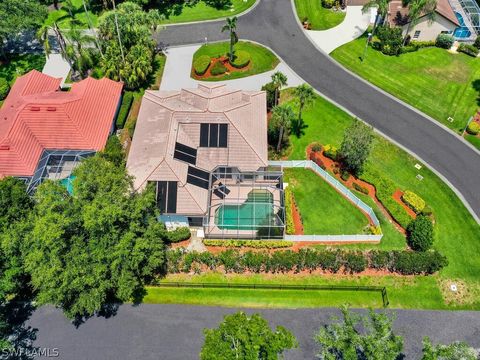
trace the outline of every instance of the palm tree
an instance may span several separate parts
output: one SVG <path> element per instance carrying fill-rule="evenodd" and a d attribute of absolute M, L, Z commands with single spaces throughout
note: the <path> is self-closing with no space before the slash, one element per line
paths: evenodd
<path fill-rule="evenodd" d="M 435 18 L 435 11 L 437 3 L 437 0 L 407 0 L 406 4 L 408 7 L 408 21 L 406 33 L 403 42 L 402 46 L 405 46 L 408 38 L 411 27 L 416 25 L 420 17 L 424 16 L 428 17 L 429 22 L 432 22 Z"/>
<path fill-rule="evenodd" d="M 282 106 L 275 106 L 272 111 L 272 117 L 271 121 L 278 130 L 278 140 L 276 148 L 276 151 L 279 152 L 281 148 L 284 137 L 288 137 L 292 122 L 295 118 L 295 114 L 289 105 L 284 105 Z"/>
<path fill-rule="evenodd" d="M 236 32 L 237 21 L 237 17 L 232 17 L 234 18 L 228 18 L 226 19 L 226 23 L 222 28 L 221 32 L 228 31 L 229 31 L 230 35 L 230 47 L 229 58 L 230 62 L 233 62 L 234 58 L 234 46 L 238 41 L 238 36 Z"/>
<path fill-rule="evenodd" d="M 98 36 L 93 26 L 93 24 L 91 20 L 90 15 L 88 11 L 86 1 L 89 1 L 87 0 L 82 0 L 82 2 L 85 13 L 87 20 L 88 26 L 93 35 L 97 49 L 98 49 L 102 58 L 104 57 L 103 52 L 98 39 Z"/>
<path fill-rule="evenodd" d="M 111 0 L 112 2 L 113 9 L 114 13 L 115 25 L 117 33 L 118 41 L 121 55 L 123 63 L 125 64 L 125 57 L 124 53 L 123 48 L 120 31 L 118 23 L 118 19 L 116 7 L 115 0 Z"/>
<path fill-rule="evenodd" d="M 274 102 L 275 106 L 278 105 L 279 97 L 279 92 L 282 86 L 288 86 L 287 81 L 288 80 L 286 75 L 278 71 L 271 76 L 271 78 L 275 88 L 275 100 Z"/>
<path fill-rule="evenodd" d="M 60 52 L 64 58 L 68 60 L 67 58 L 66 49 L 67 46 L 64 38 L 59 28 L 54 21 L 53 26 L 44 25 L 37 31 L 36 36 L 38 40 L 42 43 L 45 53 L 48 58 L 51 53 L 51 46 L 49 36 L 50 32 L 53 32 L 57 40 L 58 44 L 60 48 Z"/>
<path fill-rule="evenodd" d="M 93 39 L 91 36 L 73 26 L 65 34 L 68 41 L 67 48 L 67 55 L 72 61 L 72 65 L 73 70 L 77 72 L 81 77 L 85 76 L 87 71 L 91 66 L 93 62 L 90 49 L 85 48 L 92 43 Z"/>
<path fill-rule="evenodd" d="M 314 90 L 313 89 L 310 85 L 306 84 L 303 84 L 294 89 L 294 94 L 298 97 L 299 101 L 299 112 L 298 119 L 301 120 L 302 118 L 302 113 L 304 106 L 312 102 L 315 96 Z"/>
<path fill-rule="evenodd" d="M 390 0 L 369 0 L 362 8 L 362 12 L 365 13 L 372 8 L 377 8 L 377 11 L 374 24 L 372 31 L 372 35 L 374 34 L 381 15 L 384 24 L 387 18 L 389 5 Z"/>

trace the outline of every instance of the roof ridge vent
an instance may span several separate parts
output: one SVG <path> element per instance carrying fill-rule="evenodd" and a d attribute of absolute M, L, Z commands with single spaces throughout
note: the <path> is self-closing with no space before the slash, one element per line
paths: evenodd
<path fill-rule="evenodd" d="M 38 106 L 31 106 L 30 109 L 30 111 L 40 111 L 40 107 Z"/>
<path fill-rule="evenodd" d="M 0 145 L 0 151 L 10 150 L 10 145 Z"/>
<path fill-rule="evenodd" d="M 47 111 L 56 111 L 56 107 L 52 106 L 48 106 L 50 107 L 47 107 Z"/>

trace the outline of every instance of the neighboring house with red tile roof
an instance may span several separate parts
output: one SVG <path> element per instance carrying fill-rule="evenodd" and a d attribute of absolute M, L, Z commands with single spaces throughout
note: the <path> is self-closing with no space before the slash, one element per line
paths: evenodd
<path fill-rule="evenodd" d="M 123 84 L 105 78 L 100 80 L 89 78 L 73 84 L 69 92 L 59 90 L 61 79 L 54 78 L 34 70 L 18 78 L 0 109 L 0 177 L 11 176 L 23 178 L 36 184 L 44 178 L 54 178 L 52 169 L 47 167 L 55 162 L 56 175 L 68 176 L 61 165 L 67 163 L 78 153 L 93 153 L 103 149 L 113 129 L 114 120 L 119 106 Z M 55 153 L 58 161 L 48 161 L 47 155 Z M 68 154 L 70 156 L 59 160 L 59 154 Z"/>
<path fill-rule="evenodd" d="M 262 91 L 250 91 L 232 90 L 223 85 L 200 85 L 195 89 L 184 89 L 180 91 L 146 91 L 141 104 L 134 135 L 127 160 L 127 168 L 130 174 L 134 176 L 134 187 L 138 190 L 144 189 L 148 183 L 155 183 L 157 193 L 157 203 L 162 214 L 179 215 L 190 218 L 190 222 L 200 224 L 214 202 L 224 200 L 240 202 L 246 199 L 254 186 L 246 185 L 246 180 L 258 177 L 257 171 L 266 169 L 268 165 L 267 122 L 266 111 L 266 93 Z M 242 192 L 235 187 L 244 185 Z"/>
<path fill-rule="evenodd" d="M 460 24 L 448 0 L 437 0 L 434 17 L 433 21 L 429 19 L 429 14 L 423 14 L 417 21 L 415 26 L 411 26 L 408 33 L 412 40 L 425 41 L 435 40 L 439 34 L 443 33 L 453 35 L 456 28 L 460 27 Z M 402 0 L 393 0 L 389 2 L 388 21 L 391 26 L 398 26 L 402 27 L 404 37 L 406 34 L 409 21 L 408 12 L 409 14 L 408 8 L 404 6 Z"/>

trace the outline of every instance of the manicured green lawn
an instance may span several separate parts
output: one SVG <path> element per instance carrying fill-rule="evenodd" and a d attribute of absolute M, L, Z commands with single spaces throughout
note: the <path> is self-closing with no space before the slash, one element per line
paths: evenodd
<path fill-rule="evenodd" d="M 234 72 L 230 74 L 227 73 L 221 76 L 213 78 L 206 78 L 201 80 L 206 81 L 217 81 L 241 78 L 261 73 L 272 70 L 279 64 L 279 59 L 269 50 L 259 45 L 245 41 L 240 41 L 235 46 L 235 51 L 239 51 L 241 50 L 249 52 L 251 56 L 251 59 L 248 70 L 244 71 Z M 207 55 L 211 57 L 219 57 L 225 55 L 229 52 L 229 42 L 222 42 L 220 43 L 214 43 L 202 46 L 193 54 L 192 65 L 195 59 L 203 55 Z"/>
<path fill-rule="evenodd" d="M 255 0 L 231 0 L 231 6 L 224 9 L 217 9 L 208 5 L 204 2 L 200 1 L 193 6 L 182 5 L 180 1 L 174 3 L 168 2 L 166 6 L 159 6 L 158 10 L 166 17 L 162 24 L 168 24 L 209 20 L 236 15 L 245 11 L 255 3 Z M 55 21 L 60 28 L 69 28 L 70 17 L 68 11 L 61 8 L 58 10 L 51 11 L 46 21 L 46 25 L 52 25 Z M 74 7 L 74 14 L 75 18 L 79 23 L 77 26 L 81 28 L 88 28 L 88 20 L 84 10 L 82 0 L 72 0 Z M 89 9 L 90 18 L 94 27 L 98 26 L 98 19 L 101 13 L 93 12 Z"/>
<path fill-rule="evenodd" d="M 333 51 L 330 55 L 343 65 L 365 79 L 434 118 L 455 131 L 462 131 L 468 120 L 477 110 L 480 87 L 480 63 L 477 59 L 464 54 L 452 54 L 443 49 L 433 47 L 421 49 L 416 52 L 404 54 L 397 57 L 384 55 L 380 52 L 369 48 L 366 60 L 362 63 L 359 58 L 365 46 L 366 37 L 363 36 Z M 449 116 L 453 118 L 453 122 L 448 121 Z"/>
<path fill-rule="evenodd" d="M 440 274 L 443 278 L 458 278 L 480 284 L 480 258 L 470 255 L 480 253 L 480 228 L 463 204 L 453 191 L 430 170 L 417 160 L 383 138 L 376 135 L 372 151 L 366 167 L 366 172 L 377 171 L 394 181 L 400 189 L 413 191 L 422 197 L 433 210 L 436 222 L 434 247 L 447 256 L 450 263 Z M 310 143 L 317 141 L 323 144 L 330 143 L 339 147 L 344 129 L 349 126 L 352 120 L 350 116 L 326 101 L 317 97 L 314 103 L 304 110 L 305 134 L 299 138 L 292 135 L 290 139 L 292 147 L 289 159 L 305 159 L 305 147 Z M 401 245 L 397 236 L 390 240 L 391 235 L 385 231 L 384 241 L 395 246 Z M 423 166 L 420 171 L 414 167 L 417 162 Z M 424 176 L 422 182 L 416 179 L 417 174 Z M 287 90 L 283 99 L 288 99 L 289 90 Z M 296 102 L 290 100 L 294 107 Z"/>
<path fill-rule="evenodd" d="M 229 17 L 244 12 L 254 4 L 256 0 L 231 0 L 231 7 L 226 9 L 216 9 L 213 7 L 206 5 L 203 1 L 199 1 L 194 7 L 185 6 L 180 9 L 173 8 L 173 14 L 169 16 L 163 23 L 166 24 L 190 22 L 216 19 L 224 17 Z"/>
<path fill-rule="evenodd" d="M 295 0 L 295 5 L 298 17 L 302 23 L 306 18 L 311 24 L 312 30 L 322 30 L 329 29 L 338 25 L 344 20 L 346 13 L 342 11 L 336 11 L 332 9 L 328 9 L 324 8 L 321 4 L 321 0 Z"/>
<path fill-rule="evenodd" d="M 466 136 L 465 134 L 465 139 L 475 146 L 476 148 L 480 149 L 480 139 L 479 137 L 467 134 Z"/>
<path fill-rule="evenodd" d="M 304 228 L 304 234 L 310 234 L 323 235 L 362 234 L 368 225 L 368 219 L 361 211 L 341 195 L 330 185 L 312 171 L 305 169 L 285 169 L 284 174 L 284 181 L 288 183 L 292 187 L 294 195 L 302 217 Z"/>

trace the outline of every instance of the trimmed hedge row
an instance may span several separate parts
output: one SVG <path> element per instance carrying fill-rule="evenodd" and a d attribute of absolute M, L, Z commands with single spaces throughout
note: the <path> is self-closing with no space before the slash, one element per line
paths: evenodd
<path fill-rule="evenodd" d="M 408 190 L 406 190 L 402 196 L 402 200 L 417 214 L 422 212 L 426 205 L 425 201 L 419 196 L 413 192 Z"/>
<path fill-rule="evenodd" d="M 8 82 L 5 78 L 1 77 L 0 78 L 0 100 L 4 100 L 7 96 L 10 90 L 10 86 Z"/>
<path fill-rule="evenodd" d="M 286 234 L 291 235 L 295 234 L 295 226 L 294 224 L 292 210 L 294 205 L 293 200 L 293 193 L 291 187 L 292 186 L 287 186 L 284 191 L 285 200 L 286 222 Z"/>
<path fill-rule="evenodd" d="M 234 60 L 230 62 L 231 65 L 236 68 L 240 69 L 245 67 L 250 63 L 251 59 L 250 53 L 246 51 L 240 50 L 235 53 L 235 55 Z"/>
<path fill-rule="evenodd" d="M 219 60 L 217 60 L 213 65 L 210 72 L 213 76 L 220 75 L 226 73 L 227 69 L 223 62 Z"/>
<path fill-rule="evenodd" d="M 196 75 L 201 76 L 205 74 L 208 69 L 210 65 L 211 60 L 209 56 L 207 55 L 202 55 L 200 56 L 194 60 L 193 67 L 196 74 Z"/>
<path fill-rule="evenodd" d="M 237 248 L 242 247 L 257 248 L 270 249 L 283 248 L 287 248 L 293 246 L 293 241 L 277 240 L 219 240 L 215 240 L 205 239 L 203 241 L 204 245 L 209 246 L 231 247 L 235 247 Z"/>
<path fill-rule="evenodd" d="M 290 250 L 278 251 L 271 253 L 250 251 L 241 253 L 237 250 L 227 250 L 217 254 L 206 252 L 201 253 L 193 252 L 186 252 L 182 249 L 168 250 L 167 255 L 167 272 L 172 273 L 188 273 L 192 271 L 199 274 L 206 267 L 211 270 L 218 270 L 222 266 L 225 273 L 242 273 L 246 271 L 257 273 L 280 273 L 322 270 L 334 273 L 342 272 L 352 274 L 361 272 L 368 268 L 406 275 L 432 274 L 440 270 L 448 264 L 447 259 L 436 251 L 419 252 L 405 251 L 390 251 L 376 250 L 368 252 L 352 251 L 339 249 L 333 250 L 317 250 L 308 248 L 295 252 Z"/>
<path fill-rule="evenodd" d="M 458 48 L 457 50 L 458 52 L 462 52 L 473 57 L 477 57 L 478 53 L 479 53 L 479 49 L 474 46 L 469 44 L 461 43 Z"/>
<path fill-rule="evenodd" d="M 168 231 L 167 234 L 168 240 L 170 243 L 174 243 L 186 240 L 190 238 L 191 237 L 191 233 L 189 227 L 180 227 L 172 231 Z"/>
<path fill-rule="evenodd" d="M 396 190 L 397 187 L 393 181 L 389 179 L 384 177 L 381 173 L 377 171 L 369 170 L 362 175 L 362 179 L 370 183 L 375 185 L 376 191 L 376 195 L 379 200 L 384 206 L 388 211 L 393 218 L 405 229 L 412 220 L 412 219 L 401 205 L 393 199 L 392 195 Z"/>
<path fill-rule="evenodd" d="M 123 128 L 129 113 L 132 104 L 134 99 L 134 95 L 133 92 L 126 91 L 123 96 L 121 105 L 118 114 L 116 122 L 116 126 L 119 130 Z"/>

